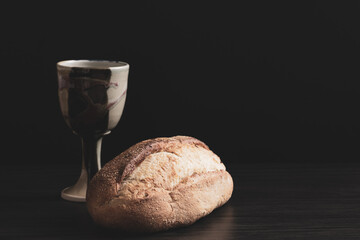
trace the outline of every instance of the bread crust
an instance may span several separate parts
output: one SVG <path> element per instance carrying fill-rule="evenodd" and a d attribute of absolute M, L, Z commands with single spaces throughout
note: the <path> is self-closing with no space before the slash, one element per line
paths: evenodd
<path fill-rule="evenodd" d="M 221 170 L 199 173 L 194 173 L 179 183 L 173 189 L 160 188 L 145 190 L 145 194 L 139 197 L 133 198 L 121 194 L 123 180 L 132 173 L 149 155 L 160 152 L 176 152 L 176 149 L 181 148 L 187 145 L 191 145 L 209 150 L 208 146 L 199 140 L 191 137 L 183 136 L 177 136 L 169 138 L 158 138 L 143 141 L 131 147 L 109 162 L 94 176 L 89 185 L 87 193 L 87 206 L 90 214 L 95 222 L 105 227 L 120 229 L 125 231 L 152 232 L 166 230 L 170 228 L 183 226 L 191 224 L 200 218 L 208 214 L 218 207 L 226 203 L 231 196 L 233 189 L 233 182 L 229 173 L 225 170 Z"/>

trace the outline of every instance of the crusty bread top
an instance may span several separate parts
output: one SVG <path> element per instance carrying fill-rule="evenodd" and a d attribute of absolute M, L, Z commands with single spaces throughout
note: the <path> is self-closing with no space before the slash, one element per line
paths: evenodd
<path fill-rule="evenodd" d="M 221 162 L 218 156 L 209 150 L 192 144 L 184 144 L 177 148 L 173 148 L 171 152 L 165 151 L 156 152 L 147 156 L 135 170 L 124 178 L 119 189 L 119 197 L 124 197 L 128 199 L 137 199 L 146 198 L 149 194 L 157 192 L 158 187 L 160 191 L 164 190 L 171 191 L 179 184 L 195 174 L 200 174 L 220 170 L 225 170 L 225 166 Z"/>
<path fill-rule="evenodd" d="M 211 151 L 206 144 L 199 140 L 191 137 L 183 136 L 178 136 L 169 138 L 157 138 L 143 141 L 134 145 L 109 162 L 96 174 L 92 180 L 97 186 L 90 185 L 91 188 L 96 187 L 100 195 L 99 204 L 109 201 L 115 197 L 138 198 L 147 197 L 140 195 L 147 194 L 146 189 L 160 188 L 170 190 L 182 181 L 195 174 L 219 170 L 225 170 L 225 166 L 221 162 L 218 156 Z"/>

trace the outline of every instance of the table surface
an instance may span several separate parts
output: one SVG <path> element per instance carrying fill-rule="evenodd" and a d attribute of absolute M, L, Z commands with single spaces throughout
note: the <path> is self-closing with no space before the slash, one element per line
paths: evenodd
<path fill-rule="evenodd" d="M 0 171 L 0 239 L 108 239 L 223 239 L 360 239 L 360 165 L 355 163 L 337 164 L 286 164 L 282 163 L 264 164 L 239 164 L 228 165 L 228 169 L 233 177 L 235 185 L 233 195 L 227 204 L 190 226 L 159 233 L 143 236 L 137 236 L 116 232 L 110 232 L 94 224 L 87 211 L 84 203 L 74 203 L 60 199 L 60 191 L 75 182 L 80 170 L 74 165 L 46 165 L 38 166 L 26 165 L 16 166 L 11 165 L 2 167 Z"/>

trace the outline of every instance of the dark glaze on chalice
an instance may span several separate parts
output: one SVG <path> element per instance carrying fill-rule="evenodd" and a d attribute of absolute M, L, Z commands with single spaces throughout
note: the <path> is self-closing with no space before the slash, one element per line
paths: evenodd
<path fill-rule="evenodd" d="M 125 97 L 126 89 L 123 89 L 121 94 L 118 94 L 115 99 L 111 99 L 108 94 L 108 90 L 120 88 L 118 82 L 111 82 L 111 69 L 90 69 L 73 67 L 68 74 L 59 75 L 59 96 L 62 113 L 66 123 L 75 133 L 81 136 L 96 134 L 105 134 L 114 127 L 111 123 L 115 121 L 117 123 L 119 116 L 118 110 L 122 112 L 123 105 L 115 110 L 120 101 Z"/>

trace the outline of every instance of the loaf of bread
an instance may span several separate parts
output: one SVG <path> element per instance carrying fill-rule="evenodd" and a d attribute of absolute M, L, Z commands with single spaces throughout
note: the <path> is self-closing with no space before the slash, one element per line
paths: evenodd
<path fill-rule="evenodd" d="M 87 197 L 87 207 L 91 216 L 96 223 L 106 227 L 128 231 L 145 232 L 152 232 L 166 230 L 171 228 L 189 225 L 212 212 L 216 208 L 226 203 L 232 195 L 233 187 L 233 180 L 218 156 L 211 151 L 206 144 L 194 138 L 185 136 L 177 136 L 168 138 L 157 138 L 143 141 L 134 145 L 106 164 L 93 178 L 88 186 Z"/>

